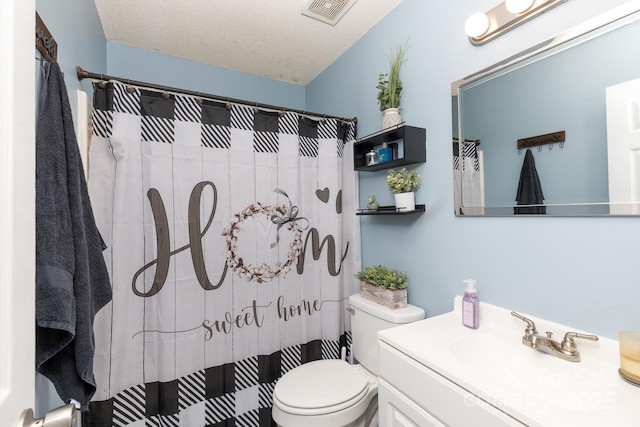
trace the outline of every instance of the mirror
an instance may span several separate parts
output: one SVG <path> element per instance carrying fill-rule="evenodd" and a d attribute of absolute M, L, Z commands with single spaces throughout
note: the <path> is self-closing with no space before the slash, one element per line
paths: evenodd
<path fill-rule="evenodd" d="M 460 216 L 547 215 L 563 216 L 610 215 L 640 215 L 640 56 L 634 46 L 640 38 L 640 6 L 635 0 L 510 58 L 452 84 L 453 141 L 455 214 Z"/>

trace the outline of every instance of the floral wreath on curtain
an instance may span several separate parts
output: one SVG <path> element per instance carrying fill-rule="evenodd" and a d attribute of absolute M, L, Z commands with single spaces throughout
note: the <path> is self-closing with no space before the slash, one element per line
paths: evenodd
<path fill-rule="evenodd" d="M 264 206 L 258 202 L 250 205 L 241 211 L 235 214 L 235 219 L 228 228 L 223 230 L 222 235 L 226 236 L 227 250 L 226 258 L 228 267 L 240 277 L 258 283 L 269 281 L 277 277 L 286 277 L 302 248 L 302 231 L 308 227 L 308 221 L 305 217 L 297 217 L 298 209 L 289 201 L 289 209 L 283 204 Z M 259 265 L 245 264 L 242 258 L 237 256 L 237 248 L 238 234 L 242 229 L 240 224 L 249 218 L 253 218 L 258 215 L 265 215 L 277 226 L 276 241 L 270 245 L 272 249 L 279 243 L 279 229 L 284 226 L 295 235 L 290 244 L 287 259 L 283 264 L 279 260 L 274 268 L 264 263 Z M 307 221 L 307 225 L 303 228 L 298 224 L 298 220 Z M 279 189 L 273 190 L 289 199 L 287 194 Z"/>

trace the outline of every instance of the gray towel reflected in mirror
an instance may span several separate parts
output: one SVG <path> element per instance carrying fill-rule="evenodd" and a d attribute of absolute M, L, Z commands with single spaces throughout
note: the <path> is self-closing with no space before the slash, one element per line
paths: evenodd
<path fill-rule="evenodd" d="M 539 177 L 537 172 L 533 155 L 530 149 L 527 149 L 520 176 L 516 198 L 517 205 L 526 205 L 514 207 L 514 214 L 546 214 L 546 207 L 542 206 L 544 199 Z"/>

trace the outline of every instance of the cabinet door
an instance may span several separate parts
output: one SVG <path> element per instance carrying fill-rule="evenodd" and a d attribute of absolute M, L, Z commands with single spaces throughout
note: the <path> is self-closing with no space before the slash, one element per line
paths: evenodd
<path fill-rule="evenodd" d="M 378 399 L 379 409 L 379 426 L 382 427 L 447 427 L 433 417 L 433 416 L 418 406 L 391 385 L 381 379 L 379 381 Z"/>
<path fill-rule="evenodd" d="M 481 398 L 471 393 L 429 368 L 396 349 L 383 341 L 379 341 L 379 355 L 380 377 L 413 402 L 442 424 L 416 424 L 422 426 L 442 425 L 454 427 L 482 426 L 499 427 L 521 427 L 525 425 L 513 417 L 500 410 Z"/>

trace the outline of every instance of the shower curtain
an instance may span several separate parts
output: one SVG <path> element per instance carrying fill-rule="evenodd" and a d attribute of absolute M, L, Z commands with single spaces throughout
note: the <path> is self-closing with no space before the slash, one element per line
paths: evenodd
<path fill-rule="evenodd" d="M 350 348 L 350 320 L 346 311 L 349 296 L 357 291 L 354 275 L 360 266 L 360 241 L 357 211 L 357 182 L 351 159 L 356 124 L 330 119 L 315 120 L 292 112 L 263 111 L 247 106 L 226 104 L 183 95 L 162 93 L 113 81 L 94 88 L 93 133 L 90 150 L 90 194 L 98 226 L 109 249 L 104 252 L 113 285 L 113 301 L 95 317 L 96 351 L 94 369 L 98 389 L 84 420 L 85 426 L 271 426 L 272 391 L 279 377 L 294 367 L 312 360 L 340 357 L 341 347 Z"/>
<path fill-rule="evenodd" d="M 480 167 L 479 159 L 475 141 L 464 140 L 460 143 L 456 137 L 453 141 L 454 194 L 454 205 L 455 213 L 459 215 L 467 215 L 471 214 L 478 215 L 484 213 Z"/>

